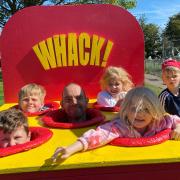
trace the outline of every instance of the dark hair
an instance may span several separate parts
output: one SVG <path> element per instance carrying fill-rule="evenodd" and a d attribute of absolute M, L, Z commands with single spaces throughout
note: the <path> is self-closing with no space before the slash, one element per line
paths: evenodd
<path fill-rule="evenodd" d="M 28 127 L 28 123 L 27 118 L 23 113 L 23 112 L 19 110 L 14 108 L 9 108 L 11 109 L 5 110 L 0 112 L 0 130 L 3 130 L 4 133 L 10 133 L 20 126 L 23 126 L 25 130 L 27 133 L 27 135 L 29 131 Z"/>

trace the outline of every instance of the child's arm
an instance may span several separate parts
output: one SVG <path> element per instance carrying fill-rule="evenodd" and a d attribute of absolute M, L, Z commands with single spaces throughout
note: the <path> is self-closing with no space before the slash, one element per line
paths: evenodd
<path fill-rule="evenodd" d="M 58 147 L 52 157 L 53 162 L 55 162 L 59 154 L 61 154 L 60 160 L 61 159 L 65 159 L 69 157 L 70 156 L 75 153 L 83 150 L 83 145 L 80 141 L 76 141 L 76 142 L 64 148 L 65 147 Z"/>
<path fill-rule="evenodd" d="M 97 129 L 91 129 L 86 132 L 73 144 L 64 148 L 62 147 L 57 148 L 53 156 L 52 157 L 53 161 L 56 161 L 56 159 L 59 153 L 61 153 L 61 158 L 59 159 L 64 159 L 69 157 L 70 156 L 75 153 L 83 150 L 84 151 L 90 149 L 94 149 L 98 147 L 102 146 L 110 142 L 114 139 L 118 137 L 122 136 L 121 130 L 117 127 L 119 123 L 117 123 L 121 120 L 117 119 L 116 119 L 97 127 Z"/>
<path fill-rule="evenodd" d="M 122 103 L 122 102 L 124 99 L 127 93 L 128 92 L 122 91 L 124 92 L 120 92 L 118 96 L 118 100 L 116 104 L 116 106 L 120 106 Z"/>
<path fill-rule="evenodd" d="M 180 140 L 180 124 L 177 124 L 175 129 L 173 131 L 172 129 L 171 135 L 171 139 L 178 140 Z"/>
<path fill-rule="evenodd" d="M 112 99 L 111 95 L 104 91 L 102 91 L 98 93 L 97 98 L 97 103 L 102 106 L 109 107 L 113 107 L 115 105 L 116 101 L 114 100 L 113 102 L 113 97 Z"/>
<path fill-rule="evenodd" d="M 180 117 L 175 115 L 170 115 L 173 120 L 174 124 L 173 127 L 174 125 L 174 127 L 171 133 L 171 139 L 178 140 L 180 140 Z"/>

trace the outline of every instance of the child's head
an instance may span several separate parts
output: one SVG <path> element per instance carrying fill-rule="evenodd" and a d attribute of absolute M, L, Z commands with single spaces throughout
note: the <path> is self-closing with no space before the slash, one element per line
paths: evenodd
<path fill-rule="evenodd" d="M 19 92 L 19 105 L 22 111 L 27 112 L 34 113 L 40 111 L 40 110 L 44 104 L 44 100 L 46 93 L 45 88 L 40 85 L 38 85 L 34 83 L 30 84 L 28 84 L 22 87 L 20 91 Z"/>
<path fill-rule="evenodd" d="M 162 63 L 162 77 L 163 81 L 167 86 L 169 90 L 172 90 L 176 88 L 179 88 L 180 80 L 180 62 L 176 61 L 177 60 L 173 60 L 169 59 L 171 60 L 167 60 Z"/>
<path fill-rule="evenodd" d="M 31 134 L 30 133 L 28 129 L 28 125 L 27 118 L 20 110 L 16 109 L 10 109 L 0 112 L 0 148 L 3 148 L 16 145 L 18 144 L 22 144 L 27 142 L 30 141 Z"/>
<path fill-rule="evenodd" d="M 126 70 L 120 67 L 109 66 L 105 71 L 103 75 L 102 76 L 100 81 L 102 90 L 106 90 L 107 91 L 111 94 L 116 94 L 122 91 L 127 91 L 133 87 L 134 86 L 132 80 L 131 82 L 131 77 Z"/>
<path fill-rule="evenodd" d="M 120 114 L 120 118 L 127 124 L 130 125 L 136 129 L 140 131 L 142 130 L 143 131 L 147 128 L 149 124 L 153 123 L 157 123 L 162 119 L 165 112 L 162 106 L 159 101 L 158 97 L 150 90 L 148 88 L 142 87 L 138 87 L 131 89 L 127 94 L 121 106 Z"/>

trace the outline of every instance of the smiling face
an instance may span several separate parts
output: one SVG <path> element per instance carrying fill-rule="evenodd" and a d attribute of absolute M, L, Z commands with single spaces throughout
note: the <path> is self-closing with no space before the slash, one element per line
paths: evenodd
<path fill-rule="evenodd" d="M 163 119 L 165 111 L 164 110 L 157 96 L 154 92 L 147 88 L 143 87 L 137 87 L 128 91 L 124 100 L 122 104 L 121 105 L 120 114 L 120 119 L 128 126 L 132 127 L 137 130 L 137 131 L 143 135 L 148 127 L 150 127 L 157 123 L 158 124 Z"/>
<path fill-rule="evenodd" d="M 114 96 L 113 97 L 118 95 L 122 90 L 122 82 L 115 76 L 114 76 L 110 78 L 106 85 L 106 91 L 110 94 L 112 95 L 110 96 Z"/>
<path fill-rule="evenodd" d="M 88 100 L 85 95 L 80 86 L 76 84 L 71 84 L 67 86 L 64 89 L 62 102 L 61 103 L 62 107 L 66 113 L 69 121 L 77 121 L 85 120 L 87 106 Z"/>
<path fill-rule="evenodd" d="M 4 148 L 13 146 L 19 144 L 23 144 L 30 141 L 30 131 L 28 134 L 26 131 L 24 127 L 25 126 L 21 126 L 17 127 L 14 131 L 10 132 L 6 132 L 6 133 L 2 130 L 0 130 L 0 148 Z"/>
<path fill-rule="evenodd" d="M 32 94 L 34 93 L 30 94 L 24 97 L 20 100 L 20 109 L 21 107 L 22 111 L 32 113 L 39 112 L 41 108 L 43 105 L 43 103 L 40 97 L 36 94 Z"/>
<path fill-rule="evenodd" d="M 132 102 L 128 110 L 127 116 L 128 120 L 130 123 L 137 131 L 142 132 L 148 127 L 153 120 L 153 118 L 151 114 L 150 113 L 148 108 L 142 105 L 137 105 L 136 101 L 132 101 Z"/>
<path fill-rule="evenodd" d="M 44 99 L 46 95 L 46 91 L 43 86 L 33 83 L 31 83 L 26 85 L 21 88 L 18 95 L 19 97 L 19 103 L 20 109 L 24 111 L 25 112 L 33 113 L 38 112 L 42 109 L 41 108 L 44 104 Z"/>

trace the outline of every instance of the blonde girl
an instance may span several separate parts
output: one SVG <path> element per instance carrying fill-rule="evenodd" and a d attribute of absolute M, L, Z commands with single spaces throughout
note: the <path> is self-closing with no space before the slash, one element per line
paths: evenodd
<path fill-rule="evenodd" d="M 171 139 L 180 140 L 180 117 L 173 115 L 165 114 L 165 112 L 159 101 L 157 96 L 153 92 L 147 88 L 143 87 L 137 87 L 130 90 L 127 94 L 122 104 L 120 112 L 117 118 L 104 124 L 99 126 L 95 129 L 91 129 L 86 132 L 79 138 L 78 138 L 76 142 L 66 147 L 61 147 L 57 148 L 53 156 L 52 157 L 55 162 L 59 152 L 61 155 L 61 159 L 67 158 L 73 154 L 80 151 L 85 151 L 90 149 L 94 149 L 103 145 L 107 144 L 116 138 L 121 137 L 137 138 L 140 137 L 149 137 L 154 135 L 165 129 L 172 128 Z"/>
<path fill-rule="evenodd" d="M 120 67 L 109 66 L 105 71 L 101 78 L 100 82 L 102 91 L 98 93 L 97 98 L 97 103 L 102 106 L 109 107 L 119 106 L 124 98 L 128 90 L 129 90 L 134 86 L 130 76 L 126 71 L 126 70 Z"/>

